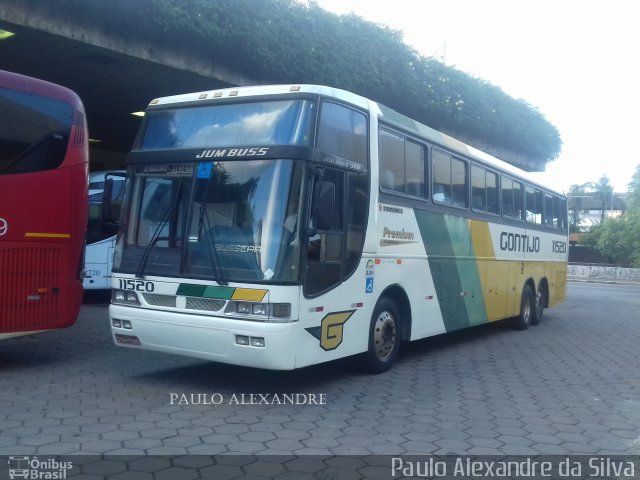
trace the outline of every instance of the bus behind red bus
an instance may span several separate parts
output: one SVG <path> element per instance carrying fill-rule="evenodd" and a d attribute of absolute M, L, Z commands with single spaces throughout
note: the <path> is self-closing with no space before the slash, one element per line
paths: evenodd
<path fill-rule="evenodd" d="M 67 88 L 40 80 L 0 70 L 0 339 L 70 326 L 76 320 L 82 300 L 84 268 L 83 255 L 87 224 L 88 164 L 88 138 L 84 108 L 78 96 Z"/>

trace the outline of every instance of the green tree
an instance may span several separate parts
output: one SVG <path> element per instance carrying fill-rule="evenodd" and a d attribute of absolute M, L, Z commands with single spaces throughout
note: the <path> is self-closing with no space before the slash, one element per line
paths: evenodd
<path fill-rule="evenodd" d="M 609 219 L 594 228 L 582 238 L 584 243 L 592 246 L 615 261 L 618 265 L 640 267 L 640 165 L 638 165 L 629 185 L 628 192 L 629 201 L 627 210 L 619 218 Z M 608 181 L 603 183 L 604 186 L 608 185 Z"/>
<path fill-rule="evenodd" d="M 633 176 L 631 181 L 628 185 L 627 205 L 630 210 L 640 210 L 640 164 L 636 166 L 636 170 Z"/>
<path fill-rule="evenodd" d="M 613 206 L 613 187 L 605 173 L 598 181 L 594 186 L 594 191 L 596 199 L 597 198 L 599 206 L 601 207 L 601 224 L 605 218 L 605 214 L 606 210 Z"/>
<path fill-rule="evenodd" d="M 568 199 L 569 220 L 570 226 L 570 232 L 579 232 L 580 228 L 579 226 L 581 219 L 580 215 L 582 211 L 584 211 L 585 200 L 587 196 L 586 188 L 586 184 L 581 185 L 575 184 L 570 186 L 569 191 L 567 195 Z"/>

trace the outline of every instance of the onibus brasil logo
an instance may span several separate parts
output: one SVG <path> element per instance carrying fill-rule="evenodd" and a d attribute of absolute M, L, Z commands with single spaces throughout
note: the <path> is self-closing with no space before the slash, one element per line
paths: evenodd
<path fill-rule="evenodd" d="M 19 456 L 10 456 L 8 460 L 9 470 L 9 476 L 12 480 L 18 478 L 38 480 L 63 480 L 67 478 L 67 471 L 73 468 L 73 462 L 58 461 L 54 459 L 39 460 L 37 457 Z"/>

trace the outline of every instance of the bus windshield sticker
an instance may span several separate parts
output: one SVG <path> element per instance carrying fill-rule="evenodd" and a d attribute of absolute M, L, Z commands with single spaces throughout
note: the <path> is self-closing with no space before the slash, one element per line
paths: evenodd
<path fill-rule="evenodd" d="M 202 179 L 206 179 L 210 178 L 212 170 L 213 170 L 213 163 L 211 162 L 203 162 L 198 165 L 197 172 L 197 178 Z"/>
<path fill-rule="evenodd" d="M 342 168 L 350 170 L 361 173 L 363 172 L 363 166 L 360 164 L 350 160 L 345 159 L 341 157 L 335 155 L 329 154 L 323 152 L 320 157 L 320 162 L 333 166 Z"/>
<path fill-rule="evenodd" d="M 141 173 L 146 174 L 162 175 L 177 176 L 193 176 L 194 164 L 159 164 L 157 165 L 144 165 Z"/>

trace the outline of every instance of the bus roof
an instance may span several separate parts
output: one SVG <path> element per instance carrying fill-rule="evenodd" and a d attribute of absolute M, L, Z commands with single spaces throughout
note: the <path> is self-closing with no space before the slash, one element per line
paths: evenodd
<path fill-rule="evenodd" d="M 38 95 L 45 96 L 60 100 L 68 103 L 75 109 L 84 111 L 80 98 L 75 92 L 65 87 L 39 79 L 7 71 L 0 70 L 0 85 L 5 88 L 23 92 L 32 93 Z"/>
<path fill-rule="evenodd" d="M 197 92 L 164 97 L 155 99 L 150 102 L 149 107 L 162 106 L 166 107 L 170 105 L 208 101 L 218 99 L 243 98 L 300 94 L 313 94 L 338 100 L 378 114 L 378 117 L 386 123 L 445 148 L 451 151 L 493 167 L 503 172 L 525 180 L 529 183 L 546 189 L 560 195 L 564 194 L 537 181 L 527 172 L 509 163 L 410 118 L 388 107 L 356 94 L 341 89 L 319 85 L 299 84 L 284 84 L 280 85 L 266 85 L 239 87 Z"/>

